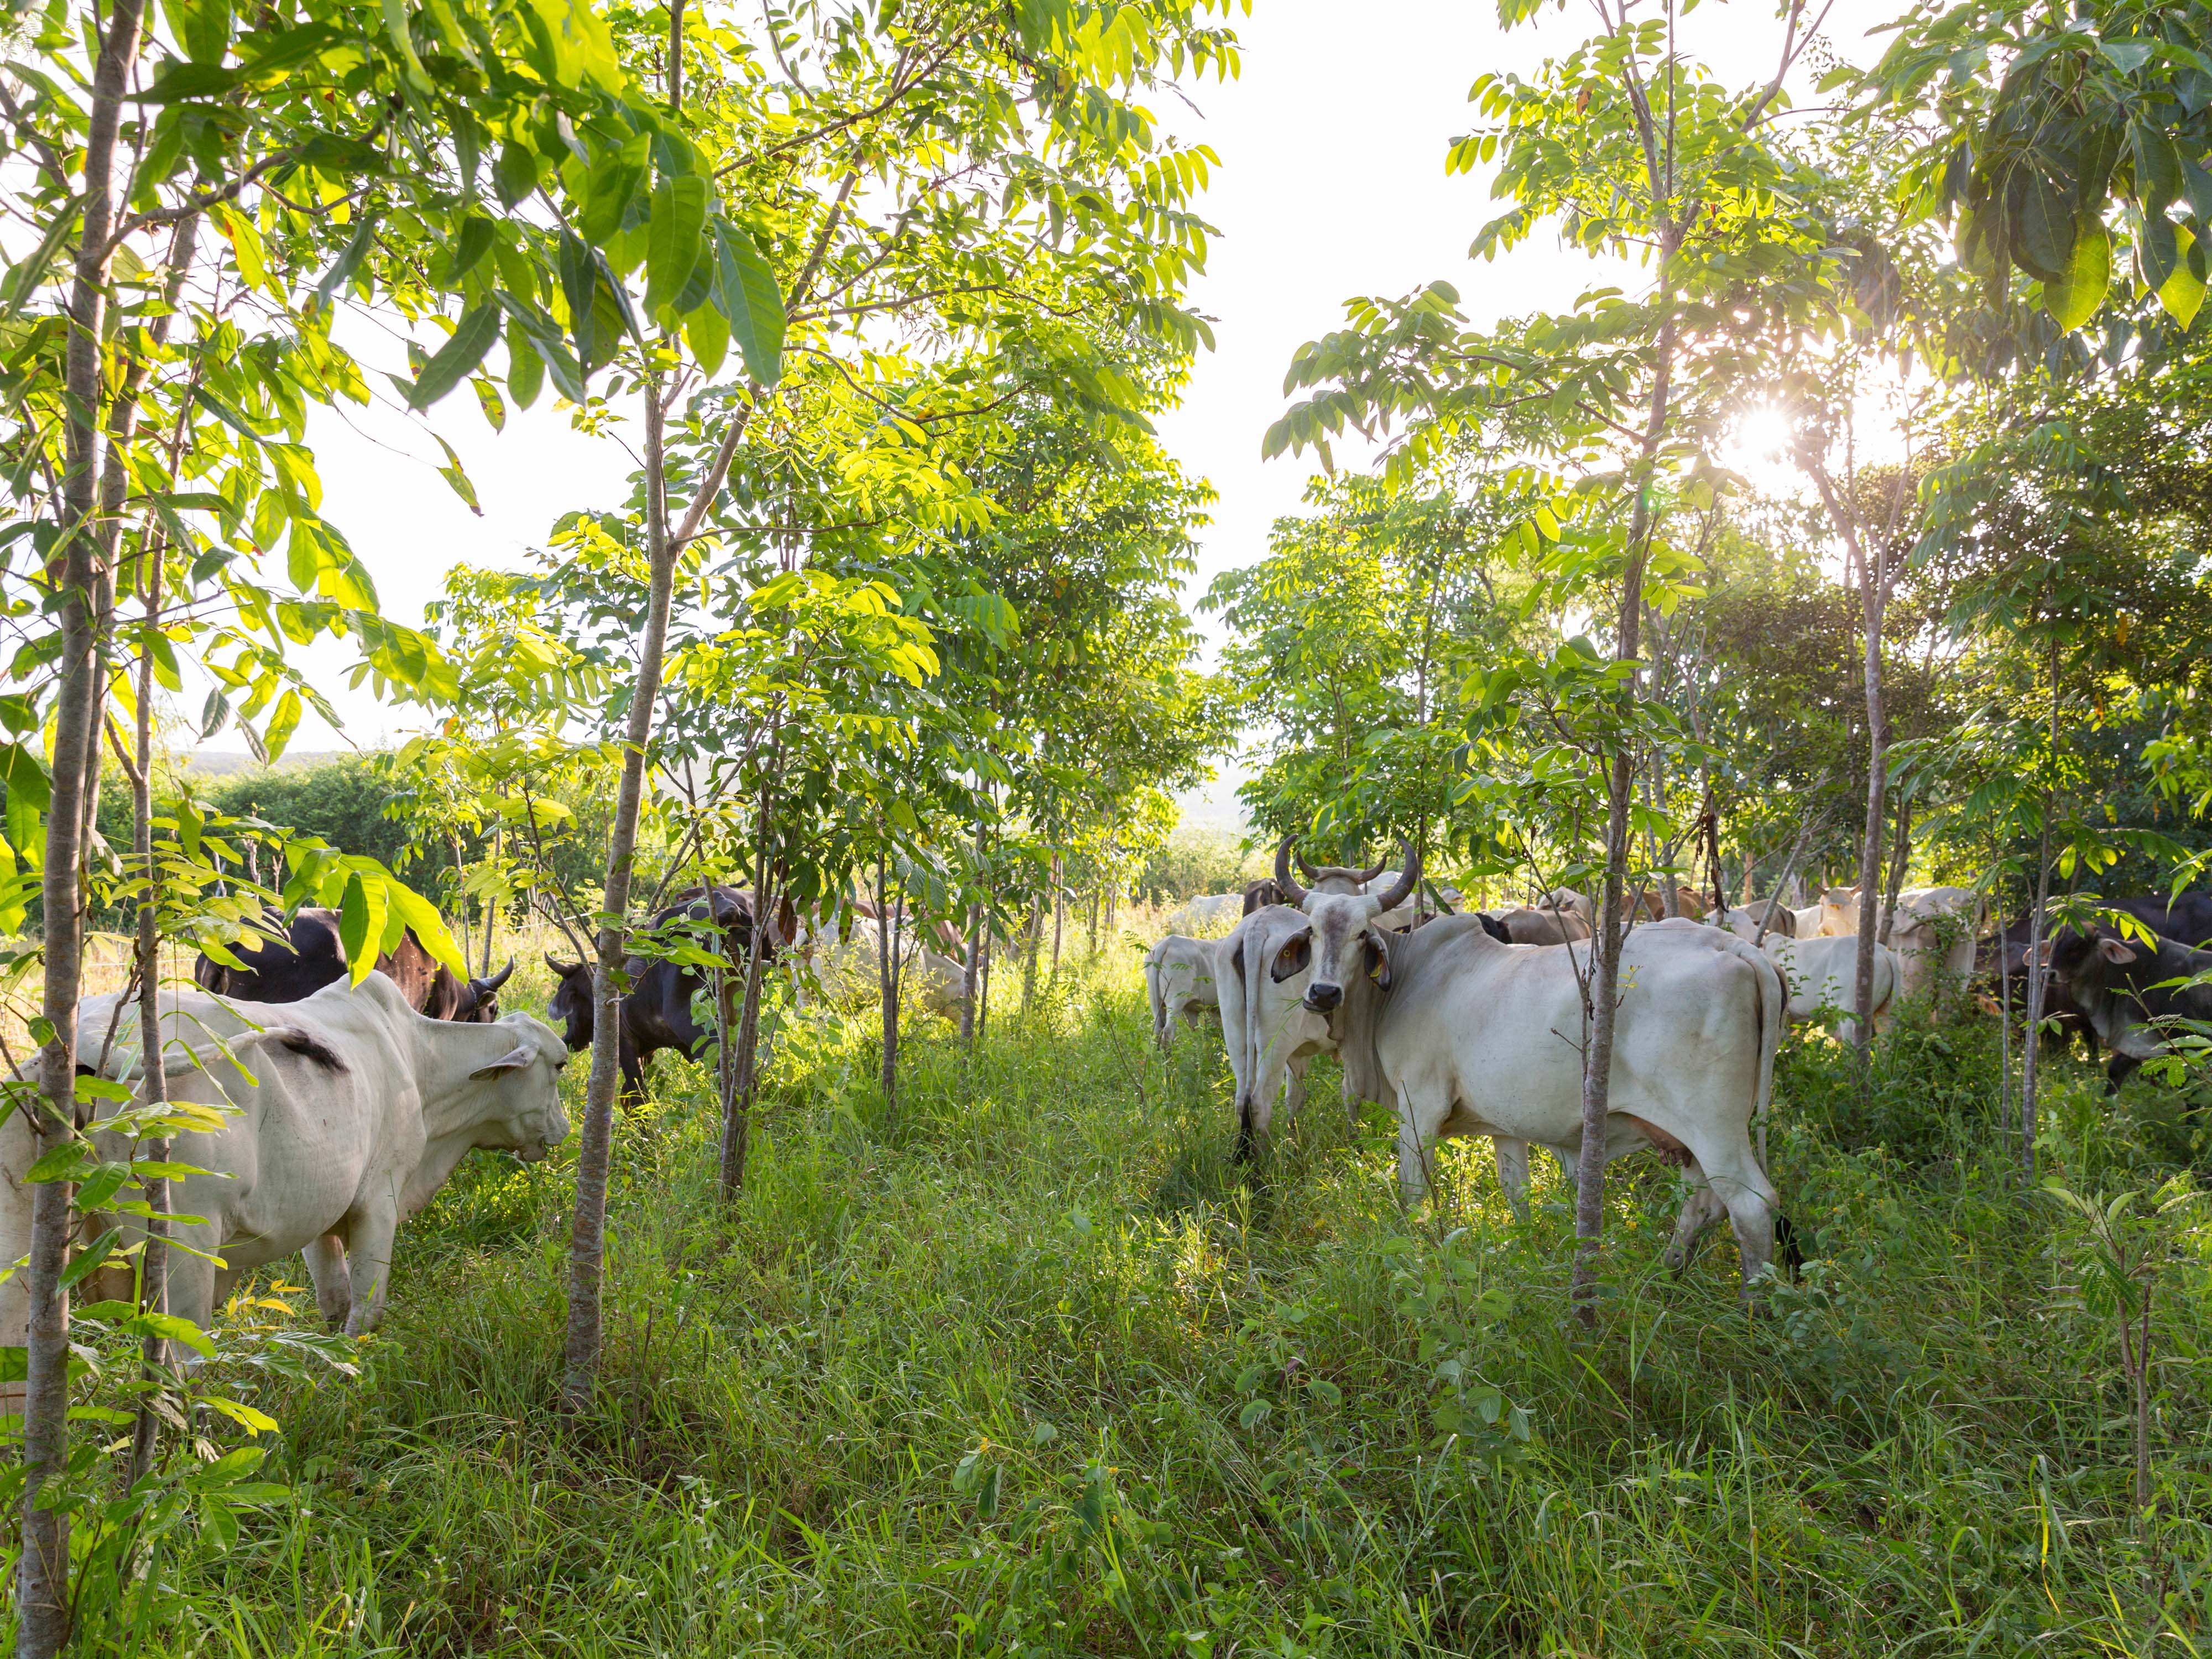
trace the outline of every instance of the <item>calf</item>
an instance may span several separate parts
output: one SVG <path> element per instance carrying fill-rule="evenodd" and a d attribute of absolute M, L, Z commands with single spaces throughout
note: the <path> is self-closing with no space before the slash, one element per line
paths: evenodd
<path fill-rule="evenodd" d="M 2116 930 L 2102 926 L 2087 933 L 2066 929 L 2044 948 L 2051 973 L 2062 981 L 2112 1057 L 2107 1069 L 2107 1094 L 2116 1093 L 2124 1079 L 2147 1060 L 2165 1053 L 2166 1039 L 2179 1030 L 2212 1026 L 2212 981 L 2169 988 L 2166 982 L 2212 975 L 2212 951 L 2197 950 L 2155 935 L 2150 942 L 2123 939 Z"/>
<path fill-rule="evenodd" d="M 251 1005 L 189 990 L 165 994 L 161 1057 L 170 1099 L 227 1109 L 221 1127 L 176 1135 L 170 1158 L 207 1172 L 174 1178 L 173 1237 L 190 1249 L 172 1252 L 167 1270 L 170 1310 L 204 1328 L 234 1283 L 253 1268 L 302 1250 L 324 1316 L 354 1335 L 374 1327 L 385 1300 L 397 1224 L 427 1205 L 471 1146 L 506 1150 L 529 1162 L 541 1158 L 569 1133 L 556 1079 L 567 1057 L 557 1033 L 530 1015 L 511 1014 L 491 1024 L 435 1021 L 416 1012 L 390 979 L 373 974 L 358 987 L 332 984 L 289 1005 Z M 18 1112 L 0 1127 L 0 1256 L 14 1261 L 27 1249 L 32 1188 L 21 1181 L 37 1152 L 27 1121 Z M 129 1085 L 146 1070 L 134 998 L 112 993 L 82 1005 L 80 1029 L 112 1035 L 94 1054 L 101 1076 Z M 28 1304 L 20 1276 L 0 1286 L 0 1328 L 12 1342 L 25 1328 Z M 129 1159 L 131 1143 L 94 1136 L 100 1158 Z M 94 1217 L 97 1229 L 120 1218 Z"/>

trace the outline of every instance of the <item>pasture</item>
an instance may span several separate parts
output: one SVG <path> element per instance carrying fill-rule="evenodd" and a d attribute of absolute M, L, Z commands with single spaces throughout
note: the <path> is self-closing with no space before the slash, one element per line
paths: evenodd
<path fill-rule="evenodd" d="M 479 1152 L 403 1237 L 390 1317 L 360 1380 L 233 1384 L 285 1425 L 266 1473 L 295 1489 L 218 1553 L 204 1532 L 161 1560 L 167 1652 L 222 1654 L 1817 1655 L 2191 1652 L 2203 1645 L 2211 1543 L 2203 1509 L 2212 1293 L 2201 1220 L 2158 1287 L 2154 1540 L 2129 1513 L 2129 1405 L 2110 1331 L 2071 1297 L 2080 1249 L 2057 1205 L 2023 1188 L 1997 1117 L 1994 1021 L 1933 1030 L 1910 1014 L 1881 1044 L 1863 1102 L 1832 1042 L 1793 1034 L 1778 1086 L 1771 1164 L 1814 1263 L 1759 1316 L 1741 1310 L 1725 1228 L 1680 1280 L 1660 1268 L 1677 1177 L 1650 1158 L 1616 1170 L 1596 1328 L 1565 1320 L 1572 1191 L 1540 1156 L 1531 1223 L 1513 1224 L 1480 1142 L 1449 1144 L 1436 1203 L 1407 1218 L 1394 1198 L 1387 1114 L 1346 1129 L 1325 1059 L 1306 1115 L 1259 1165 L 1239 1168 L 1218 1036 L 1185 1032 L 1166 1064 L 1152 1051 L 1132 939 L 1070 968 L 1028 1016 L 1009 998 L 972 1058 L 931 1022 L 915 1023 L 896 1115 L 884 1113 L 866 1022 L 795 1026 L 778 1042 L 746 1193 L 726 1218 L 714 1193 L 712 1079 L 664 1055 L 653 1110 L 620 1124 L 599 1408 L 580 1420 L 557 1413 L 568 1155 L 528 1170 Z M 2198 1156 L 2185 1100 L 2139 1080 L 2108 1106 L 2095 1073 L 2069 1060 L 2049 1080 L 2046 1165 L 2084 1193 L 2154 1187 Z M 108 1629 L 95 1651 L 146 1651 L 128 1631 Z"/>

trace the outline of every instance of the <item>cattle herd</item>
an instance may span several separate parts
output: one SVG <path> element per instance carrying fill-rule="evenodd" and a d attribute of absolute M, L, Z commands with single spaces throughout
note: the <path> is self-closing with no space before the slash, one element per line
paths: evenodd
<path fill-rule="evenodd" d="M 1169 933 L 1149 952 L 1144 967 L 1156 1041 L 1166 1049 L 1177 1026 L 1218 1013 L 1235 1084 L 1240 1153 L 1268 1133 L 1279 1096 L 1289 1117 L 1304 1103 L 1307 1064 L 1320 1053 L 1340 1056 L 1346 1109 L 1373 1101 L 1395 1113 L 1399 1186 L 1409 1204 L 1426 1193 L 1436 1144 L 1447 1136 L 1489 1135 L 1508 1199 L 1524 1209 L 1529 1143 L 1547 1146 L 1571 1170 L 1581 1158 L 1581 1077 L 1594 908 L 1584 895 L 1560 889 L 1507 912 L 1451 914 L 1459 896 L 1440 888 L 1437 914 L 1410 902 L 1421 884 L 1418 857 L 1405 847 L 1400 872 L 1299 864 L 1308 885 L 1291 877 L 1287 840 L 1270 879 L 1190 902 L 1170 921 L 1236 922 L 1225 938 Z M 1801 910 L 1771 901 L 1712 909 L 1683 889 L 1668 908 L 1650 894 L 1629 908 L 1604 1158 L 1648 1147 L 1682 1169 L 1690 1186 L 1668 1257 L 1683 1261 L 1700 1231 L 1726 1213 L 1738 1239 L 1747 1286 L 1789 1237 L 1765 1170 L 1765 1124 L 1782 1026 L 1856 1008 L 1859 890 L 1831 889 Z M 2046 1030 L 2110 1049 L 2109 1089 L 2157 1052 L 2179 1022 L 2212 1022 L 2211 895 L 2095 902 L 2034 949 L 2025 922 L 1984 940 L 1984 900 L 1968 888 L 1905 889 L 1884 906 L 1869 1013 L 1878 1031 L 1899 1000 L 1927 997 L 1986 968 L 2019 987 L 2034 964 L 2045 969 Z"/>
<path fill-rule="evenodd" d="M 496 1007 L 512 967 L 479 979 L 452 975 L 410 933 L 352 987 L 333 913 L 268 917 L 256 941 L 200 959 L 193 988 L 165 993 L 158 1043 L 141 1036 L 135 995 L 88 997 L 79 1012 L 85 1069 L 125 1087 L 143 1078 L 154 1048 L 171 1099 L 228 1109 L 171 1155 L 205 1172 L 181 1178 L 171 1308 L 203 1325 L 241 1273 L 301 1251 L 325 1318 L 352 1333 L 370 1328 L 381 1309 L 398 1224 L 426 1205 L 471 1146 L 537 1159 L 568 1134 L 556 1074 L 595 1033 L 591 974 L 553 957 L 552 1024 Z M 1396 869 L 1310 866 L 1285 842 L 1272 878 L 1187 905 L 1172 921 L 1201 928 L 1234 921 L 1225 938 L 1169 933 L 1144 963 L 1156 1038 L 1165 1048 L 1177 1024 L 1218 1013 L 1234 1080 L 1240 1156 L 1269 1135 L 1278 1099 L 1294 1118 L 1314 1055 L 1339 1055 L 1347 1109 L 1374 1101 L 1396 1115 L 1398 1183 L 1409 1204 L 1426 1194 L 1436 1146 L 1449 1136 L 1490 1136 L 1504 1191 L 1523 1211 L 1532 1143 L 1574 1169 L 1582 1156 L 1582 1060 L 1593 907 L 1564 888 L 1502 913 L 1462 911 L 1456 890 L 1426 882 L 1409 846 Z M 1747 1288 L 1790 1238 L 1765 1167 L 1765 1125 L 1784 1025 L 1854 1005 L 1858 893 L 1833 889 L 1802 910 L 1770 902 L 1711 909 L 1680 889 L 1630 907 L 1604 1158 L 1649 1149 L 1682 1170 L 1688 1187 L 1668 1256 L 1684 1261 L 1700 1231 L 1726 1215 L 1738 1240 Z M 1908 889 L 1885 908 L 1871 1008 L 1877 1030 L 1896 1004 L 1984 969 L 2014 982 L 2045 967 L 2052 1026 L 2109 1050 L 2111 1088 L 2159 1051 L 2177 1021 L 2212 1021 L 2211 920 L 2212 895 L 2101 902 L 2038 945 L 2023 923 L 1980 941 L 1984 907 L 1969 889 Z M 750 892 L 709 886 L 683 892 L 653 919 L 655 933 L 690 930 L 725 960 L 785 961 L 817 988 L 872 981 L 885 928 L 902 936 L 925 1004 L 951 1012 L 966 990 L 957 942 L 858 904 L 825 916 L 757 916 Z M 666 1048 L 697 1056 L 714 1034 L 701 1007 L 710 969 L 643 952 L 631 956 L 617 1013 L 625 1097 L 641 1094 L 650 1055 Z M 0 1126 L 0 1261 L 20 1260 L 27 1248 L 33 1139 L 23 1113 Z M 0 1283 L 0 1328 L 21 1331 L 28 1312 L 21 1278 Z M 117 1218 L 85 1215 L 88 1237 Z"/>

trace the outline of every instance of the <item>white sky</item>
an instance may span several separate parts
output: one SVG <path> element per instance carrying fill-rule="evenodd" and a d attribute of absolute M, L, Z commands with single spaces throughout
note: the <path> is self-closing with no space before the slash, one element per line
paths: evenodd
<path fill-rule="evenodd" d="M 1164 125 L 1214 147 L 1222 163 L 1200 209 L 1219 230 L 1193 301 L 1213 319 L 1218 349 L 1200 357 L 1185 404 L 1160 423 L 1167 448 L 1221 494 L 1192 598 L 1220 570 L 1258 557 L 1272 519 L 1297 509 L 1312 458 L 1260 460 L 1261 435 L 1285 407 L 1281 377 L 1296 347 L 1338 325 L 1348 296 L 1403 292 L 1439 276 L 1453 282 L 1475 322 L 1565 305 L 1603 278 L 1589 260 L 1537 240 L 1496 264 L 1471 264 L 1466 247 L 1493 209 L 1486 175 L 1445 177 L 1447 144 L 1473 124 L 1466 88 L 1484 70 L 1527 71 L 1589 32 L 1590 13 L 1579 4 L 1504 34 L 1488 0 L 1370 0 L 1353 7 L 1323 0 L 1259 0 L 1235 25 L 1244 46 L 1242 78 L 1191 89 L 1197 112 L 1157 105 Z M 347 422 L 323 411 L 309 432 L 325 486 L 325 515 L 343 530 L 375 577 L 388 615 L 415 623 L 453 564 L 518 565 L 563 511 L 617 505 L 632 461 L 617 443 L 575 435 L 550 410 L 550 393 L 495 437 L 465 390 L 438 407 L 437 428 L 463 456 L 485 511 L 474 518 L 436 473 L 438 446 L 417 424 L 380 410 Z M 1732 85 L 1770 73 L 1780 29 L 1768 4 L 1706 3 L 1685 24 L 1686 44 Z M 311 717 L 293 740 L 295 750 L 378 744 L 415 724 L 410 709 L 385 708 L 343 686 L 344 653 L 326 648 L 313 659 L 317 684 L 344 716 L 343 736 Z M 1886 0 L 1838 0 L 1826 33 L 1840 54 L 1863 61 L 1881 49 L 1864 32 L 1895 14 Z M 1338 460 L 1358 464 L 1358 450 L 1343 445 Z M 235 748 L 229 732 L 210 748 Z"/>

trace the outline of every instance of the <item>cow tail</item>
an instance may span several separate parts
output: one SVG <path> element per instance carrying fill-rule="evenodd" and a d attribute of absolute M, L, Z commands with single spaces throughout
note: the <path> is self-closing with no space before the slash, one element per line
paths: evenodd
<path fill-rule="evenodd" d="M 1164 998 L 1161 984 L 1161 971 L 1159 963 L 1154 957 L 1148 953 L 1143 969 L 1155 1041 L 1158 1041 L 1164 1034 Z"/>

